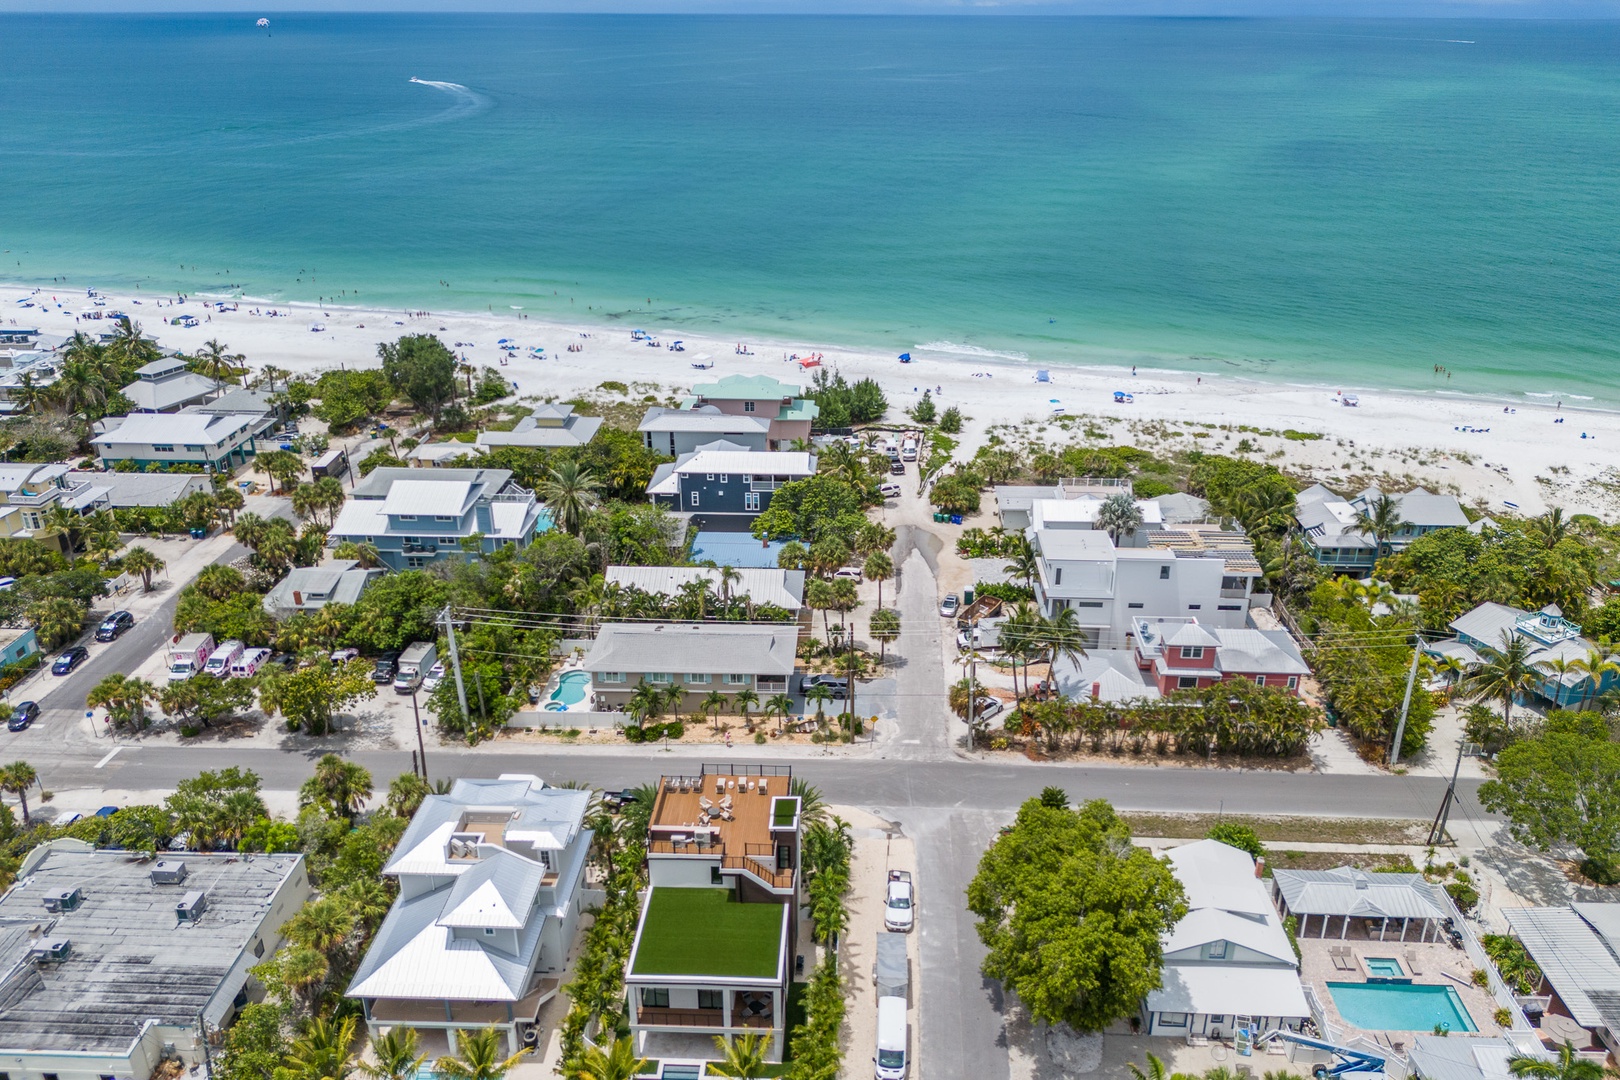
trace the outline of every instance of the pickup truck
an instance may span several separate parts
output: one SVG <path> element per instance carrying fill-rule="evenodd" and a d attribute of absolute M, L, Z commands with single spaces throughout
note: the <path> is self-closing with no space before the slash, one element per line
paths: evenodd
<path fill-rule="evenodd" d="M 915 900 L 911 873 L 892 869 L 888 875 L 884 920 L 885 928 L 890 931 L 904 933 L 910 931 L 914 924 Z"/>

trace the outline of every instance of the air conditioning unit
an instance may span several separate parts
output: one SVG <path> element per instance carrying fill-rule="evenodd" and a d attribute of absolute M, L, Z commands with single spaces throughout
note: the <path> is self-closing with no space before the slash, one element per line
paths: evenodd
<path fill-rule="evenodd" d="M 71 954 L 71 942 L 64 938 L 47 938 L 39 941 L 31 947 L 28 954 L 29 958 L 37 964 L 60 963 L 68 959 Z"/>
<path fill-rule="evenodd" d="M 174 885 L 183 883 L 187 879 L 188 871 L 185 862 L 180 860 L 161 860 L 152 867 L 150 874 L 150 879 L 153 885 Z"/>
<path fill-rule="evenodd" d="M 46 893 L 43 898 L 43 905 L 47 911 L 55 913 L 71 912 L 79 907 L 83 899 L 83 894 L 81 888 L 76 887 L 69 889 L 59 889 Z"/>
<path fill-rule="evenodd" d="M 186 893 L 176 907 L 176 918 L 182 922 L 196 922 L 207 909 L 206 893 L 199 891 L 193 891 Z"/>

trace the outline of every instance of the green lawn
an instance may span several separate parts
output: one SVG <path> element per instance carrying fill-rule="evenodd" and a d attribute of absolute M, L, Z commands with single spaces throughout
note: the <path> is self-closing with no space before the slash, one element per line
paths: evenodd
<path fill-rule="evenodd" d="M 682 888 L 654 887 L 644 913 L 639 944 L 631 965 L 633 975 L 708 975 L 726 977 L 772 978 L 777 974 L 785 904 L 736 902 L 728 890 L 713 888 Z"/>

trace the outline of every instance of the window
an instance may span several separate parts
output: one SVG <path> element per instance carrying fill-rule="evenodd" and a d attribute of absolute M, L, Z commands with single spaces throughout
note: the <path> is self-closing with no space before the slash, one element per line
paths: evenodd
<path fill-rule="evenodd" d="M 666 685 L 672 683 L 672 675 L 669 673 L 663 673 L 655 672 L 647 674 L 647 681 L 652 684 L 661 684 Z"/>
<path fill-rule="evenodd" d="M 262 958 L 264 954 L 264 943 L 262 939 L 255 942 L 254 951 L 255 958 Z"/>
<path fill-rule="evenodd" d="M 496 932 L 494 928 L 489 928 L 487 927 L 482 929 L 485 936 L 490 937 L 494 936 Z"/>
<path fill-rule="evenodd" d="M 1161 580 L 1167 580 L 1170 576 L 1170 565 L 1164 565 L 1160 567 L 1159 576 Z"/>
<path fill-rule="evenodd" d="M 1257 675 L 1254 680 L 1256 685 L 1262 686 L 1266 686 L 1266 677 L 1263 675 Z"/>
<path fill-rule="evenodd" d="M 402 522 L 414 522 L 417 520 L 417 516 L 413 514 L 397 514 L 397 519 Z"/>
<path fill-rule="evenodd" d="M 753 401 L 746 401 L 743 403 L 744 413 L 754 413 L 757 404 Z"/>
<path fill-rule="evenodd" d="M 1189 610 L 1201 610 L 1201 604 L 1189 604 L 1188 607 Z"/>
<path fill-rule="evenodd" d="M 724 991 L 716 990 L 700 990 L 698 992 L 698 1008 L 703 1009 L 719 1010 L 724 1008 Z"/>
<path fill-rule="evenodd" d="M 706 685 L 711 682 L 711 675 L 706 673 L 688 673 L 685 677 L 685 681 L 689 684 Z"/>
<path fill-rule="evenodd" d="M 669 1008 L 669 990 L 665 988 L 642 988 L 641 993 L 641 1003 L 643 1007 L 658 1008 Z"/>
<path fill-rule="evenodd" d="M 761 501 L 760 494 L 756 492 L 747 492 L 744 497 L 745 505 L 745 510 L 754 511 L 759 511 L 761 508 Z"/>
<path fill-rule="evenodd" d="M 721 473 L 719 476 L 719 482 L 723 484 L 728 482 L 729 478 L 729 474 Z"/>
<path fill-rule="evenodd" d="M 1227 942 L 1224 940 L 1219 940 L 1208 943 L 1208 953 L 1207 958 L 1213 960 L 1225 960 L 1227 952 Z"/>
<path fill-rule="evenodd" d="M 1204 651 L 1204 646 L 1192 646 L 1190 647 L 1181 647 L 1181 655 L 1182 659 L 1202 659 Z"/>
<path fill-rule="evenodd" d="M 711 865 L 710 870 L 710 880 L 712 885 L 720 885 L 724 884 L 720 866 L 716 865 Z"/>
<path fill-rule="evenodd" d="M 1187 1013 L 1160 1013 L 1158 1016 L 1158 1026 L 1163 1027 L 1175 1027 L 1179 1028 L 1186 1027 L 1187 1023 Z"/>
<path fill-rule="evenodd" d="M 435 515 L 434 520 L 437 522 L 446 523 L 456 521 L 455 517 L 450 515 Z"/>
<path fill-rule="evenodd" d="M 700 494 L 697 490 L 690 493 L 689 504 L 693 507 L 699 507 Z"/>
<path fill-rule="evenodd" d="M 188 452 L 203 452 L 206 448 L 201 445 L 195 445 L 187 444 L 184 449 Z"/>
<path fill-rule="evenodd" d="M 1072 601 L 1071 606 L 1077 608 L 1090 608 L 1097 609 L 1103 607 L 1103 601 Z"/>
<path fill-rule="evenodd" d="M 406 558 L 405 562 L 408 569 L 419 569 L 425 567 L 430 560 L 425 556 L 411 556 Z"/>
<path fill-rule="evenodd" d="M 715 480 L 715 473 L 707 473 L 706 476 L 707 481 L 711 481 L 711 482 Z"/>
<path fill-rule="evenodd" d="M 728 674 L 724 676 L 723 682 L 727 685 L 738 686 L 750 685 L 752 678 L 749 674 Z"/>
<path fill-rule="evenodd" d="M 1197 677 L 1182 676 L 1177 678 L 1177 689 L 1197 689 L 1198 681 Z"/>
<path fill-rule="evenodd" d="M 623 672 L 602 672 L 594 677 L 603 683 L 614 684 L 623 684 L 626 680 L 626 674 Z"/>
<path fill-rule="evenodd" d="M 1218 605 L 1218 610 L 1223 611 L 1236 611 L 1241 610 L 1241 605 Z"/>
<path fill-rule="evenodd" d="M 154 453 L 174 453 L 174 445 L 155 444 L 151 447 Z M 54 1074 L 45 1074 L 47 1078 L 54 1078 Z"/>
<path fill-rule="evenodd" d="M 42 1074 L 42 1080 L 59 1080 L 59 1075 L 54 1072 L 46 1072 Z"/>
<path fill-rule="evenodd" d="M 1144 606 L 1144 604 L 1139 602 L 1134 602 L 1132 603 L 1128 603 L 1128 609 L 1142 609 Z"/>
<path fill-rule="evenodd" d="M 1296 689 L 1298 685 L 1298 676 L 1289 676 L 1286 684 L 1288 689 Z"/>

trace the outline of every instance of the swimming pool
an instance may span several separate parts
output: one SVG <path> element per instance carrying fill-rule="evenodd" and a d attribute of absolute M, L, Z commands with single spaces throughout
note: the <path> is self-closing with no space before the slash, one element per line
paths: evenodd
<path fill-rule="evenodd" d="M 1350 1024 L 1367 1031 L 1408 1031 L 1431 1032 L 1437 1023 L 1452 1032 L 1472 1032 L 1476 1030 L 1460 997 L 1452 986 L 1382 982 L 1354 983 L 1328 982 L 1327 987 L 1342 1017 Z"/>
<path fill-rule="evenodd" d="M 1367 972 L 1370 977 L 1387 978 L 1399 978 L 1404 977 L 1405 973 L 1399 961 L 1393 958 L 1385 957 L 1363 957 L 1363 963 Z"/>
<path fill-rule="evenodd" d="M 551 694 L 546 707 L 548 711 L 560 711 L 584 700 L 591 683 L 590 673 L 583 671 L 569 671 L 560 676 L 558 687 Z"/>

